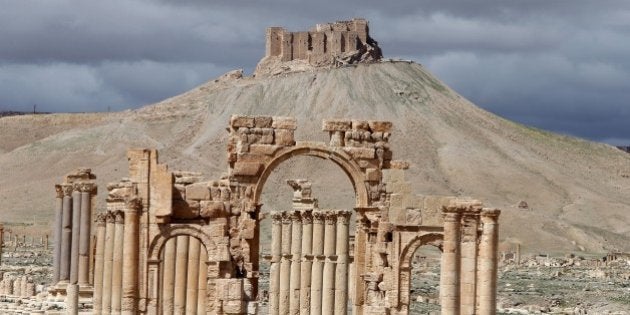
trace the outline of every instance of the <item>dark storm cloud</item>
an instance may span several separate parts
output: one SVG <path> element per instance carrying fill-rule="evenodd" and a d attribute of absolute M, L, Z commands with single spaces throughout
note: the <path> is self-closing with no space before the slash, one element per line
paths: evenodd
<path fill-rule="evenodd" d="M 630 1 L 555 1 L 539 0 L 517 1 L 494 0 L 476 1 L 339 1 L 326 0 L 301 3 L 285 0 L 254 1 L 202 0 L 79 1 L 75 0 L 22 1 L 0 0 L 0 109 L 28 110 L 36 103 L 41 110 L 60 111 L 88 111 L 136 107 L 180 93 L 231 69 L 243 68 L 250 73 L 264 52 L 264 28 L 273 25 L 284 26 L 291 30 L 303 30 L 317 23 L 362 16 L 369 19 L 373 37 L 378 40 L 387 57 L 412 59 L 423 64 L 449 85 L 478 105 L 508 118 L 546 129 L 613 143 L 630 143 L 629 111 L 630 53 Z"/>

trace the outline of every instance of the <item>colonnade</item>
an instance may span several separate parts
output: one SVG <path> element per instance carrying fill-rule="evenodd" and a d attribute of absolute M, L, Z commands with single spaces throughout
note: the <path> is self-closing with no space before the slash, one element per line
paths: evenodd
<path fill-rule="evenodd" d="M 498 246 L 498 218 L 501 210 L 493 209 L 482 209 L 478 206 L 451 206 L 444 208 L 444 229 L 443 250 L 441 266 L 440 294 L 442 314 L 451 314 L 455 315 L 464 314 L 494 314 L 496 309 L 497 264 Z"/>
<path fill-rule="evenodd" d="M 92 183 L 85 183 L 81 182 L 56 185 L 56 199 L 54 231 L 55 243 L 53 257 L 53 281 L 74 284 L 82 286 L 89 286 L 89 256 L 92 214 L 92 199 L 95 193 L 96 186 Z"/>
<path fill-rule="evenodd" d="M 168 240 L 165 244 L 161 253 L 162 265 L 161 286 L 161 314 L 206 314 L 207 266 L 206 267 L 207 253 L 204 245 L 196 238 L 189 236 L 177 236 Z"/>
<path fill-rule="evenodd" d="M 282 314 L 346 314 L 348 297 L 349 237 L 349 223 L 352 212 L 344 210 L 296 210 L 271 213 L 272 223 L 271 263 L 270 270 L 269 309 L 271 315 Z"/>

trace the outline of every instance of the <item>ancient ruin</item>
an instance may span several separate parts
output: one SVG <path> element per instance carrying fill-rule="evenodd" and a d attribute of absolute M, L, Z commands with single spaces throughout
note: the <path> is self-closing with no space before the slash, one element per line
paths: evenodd
<path fill-rule="evenodd" d="M 297 64 L 301 63 L 316 67 L 331 66 L 340 66 L 348 64 L 365 63 L 379 61 L 382 57 L 382 52 L 376 41 L 370 37 L 369 32 L 368 21 L 361 18 L 356 18 L 349 21 L 338 21 L 334 23 L 318 24 L 308 31 L 290 32 L 281 27 L 269 27 L 266 31 L 266 54 L 257 67 L 256 74 L 269 73 L 280 64 L 286 67 L 292 68 L 292 61 Z"/>
<path fill-rule="evenodd" d="M 496 303 L 498 222 L 499 210 L 483 208 L 480 202 L 446 197 L 412 195 L 403 175 L 409 163 L 394 160 L 389 141 L 393 125 L 389 122 L 336 119 L 323 121 L 323 130 L 330 135 L 330 143 L 294 141 L 297 120 L 289 117 L 232 116 L 229 126 L 228 172 L 218 180 L 203 180 L 198 173 L 170 171 L 166 165 L 158 163 L 157 150 L 133 149 L 128 152 L 129 178 L 108 185 L 107 211 L 96 215 L 94 262 L 88 275 L 84 239 L 91 232 L 82 219 L 90 216 L 90 200 L 96 190 L 91 181 L 94 177 L 87 169 L 66 177 L 66 183 L 57 186 L 58 199 L 56 232 L 55 275 L 58 284 L 49 292 L 52 299 L 65 295 L 68 312 L 76 312 L 83 291 L 91 290 L 94 314 L 150 314 L 164 313 L 255 314 L 261 310 L 260 264 L 270 262 L 269 314 L 347 314 L 351 308 L 353 314 L 408 314 L 411 261 L 416 250 L 425 244 L 442 249 L 441 298 L 442 314 L 495 314 Z M 287 181 L 293 190 L 293 210 L 270 209 L 272 242 L 270 253 L 261 253 L 260 222 L 263 218 L 260 199 L 266 180 L 276 167 L 293 156 L 317 156 L 334 163 L 349 177 L 355 191 L 356 208 L 335 210 L 319 209 L 317 200 L 311 196 L 311 183 L 303 179 Z"/>

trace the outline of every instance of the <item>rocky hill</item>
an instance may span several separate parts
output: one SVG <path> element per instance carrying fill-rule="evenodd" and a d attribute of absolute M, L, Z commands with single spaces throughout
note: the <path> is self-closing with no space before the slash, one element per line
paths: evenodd
<path fill-rule="evenodd" d="M 328 135 L 320 130 L 323 118 L 350 118 L 392 120 L 395 128 L 391 140 L 394 159 L 403 159 L 412 163 L 406 177 L 413 185 L 415 192 L 425 194 L 474 196 L 488 205 L 503 209 L 501 220 L 501 238 L 505 243 L 518 242 L 528 252 L 605 251 L 612 249 L 630 250 L 630 155 L 612 146 L 554 134 L 514 123 L 482 110 L 459 95 L 437 79 L 419 64 L 406 62 L 383 62 L 330 69 L 315 69 L 269 77 L 225 76 L 202 85 L 186 93 L 137 110 L 116 113 L 29 115 L 0 118 L 0 213 L 4 222 L 29 222 L 46 225 L 51 220 L 54 200 L 54 183 L 61 181 L 63 175 L 79 167 L 89 167 L 99 177 L 99 207 L 103 206 L 105 183 L 127 175 L 126 149 L 130 147 L 147 147 L 160 149 L 160 161 L 170 164 L 171 169 L 200 171 L 208 178 L 218 178 L 226 169 L 227 122 L 233 113 L 297 116 L 299 127 L 295 134 L 297 140 L 325 140 Z M 322 207 L 353 207 L 353 193 L 349 180 L 335 166 L 320 160 L 297 158 L 278 169 L 265 189 L 266 207 L 284 207 L 289 204 L 291 189 L 282 181 L 286 178 L 306 177 L 314 181 L 313 190 Z"/>

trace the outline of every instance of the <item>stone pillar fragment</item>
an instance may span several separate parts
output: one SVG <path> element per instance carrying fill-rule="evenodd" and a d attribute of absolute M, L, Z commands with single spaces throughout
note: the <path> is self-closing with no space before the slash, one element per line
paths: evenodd
<path fill-rule="evenodd" d="M 173 314 L 174 310 L 174 295 L 176 264 L 176 252 L 177 238 L 175 237 L 167 240 L 164 246 L 163 253 L 163 277 L 162 302 L 162 312 L 165 314 Z"/>
<path fill-rule="evenodd" d="M 443 209 L 444 223 L 444 235 L 440 279 L 440 288 L 441 314 L 446 315 L 460 315 L 460 231 L 461 209 L 456 206 L 450 206 Z"/>
<path fill-rule="evenodd" d="M 325 215 L 324 240 L 324 252 L 325 260 L 323 269 L 322 288 L 322 314 L 334 314 L 335 288 L 335 283 L 336 247 L 336 226 L 337 216 L 334 211 L 327 211 Z"/>
<path fill-rule="evenodd" d="M 174 290 L 174 314 L 183 314 L 186 309 L 186 302 L 187 280 L 186 273 L 187 275 L 189 239 L 189 236 L 177 236 L 176 257 L 176 274 Z"/>
<path fill-rule="evenodd" d="M 94 277 L 94 286 L 93 309 L 94 314 L 101 314 L 102 310 L 103 279 L 104 265 L 105 241 L 105 237 L 106 230 L 105 226 L 106 214 L 98 214 L 96 220 L 96 250 L 95 254 Z"/>
<path fill-rule="evenodd" d="M 63 191 L 60 185 L 55 186 L 56 191 L 55 210 L 55 221 L 54 238 L 55 242 L 53 254 L 53 283 L 57 283 L 60 279 L 60 269 L 61 251 L 62 245 L 63 223 Z"/>
<path fill-rule="evenodd" d="M 197 309 L 198 295 L 199 270 L 200 250 L 200 246 L 201 244 L 199 240 L 193 237 L 189 237 L 189 241 L 187 275 L 187 282 L 186 305 L 186 314 L 196 314 Z"/>
<path fill-rule="evenodd" d="M 348 266 L 349 260 L 349 225 L 352 212 L 343 210 L 337 213 L 336 232 L 336 246 L 335 251 L 337 258 L 337 262 L 335 272 L 335 288 L 334 315 L 343 315 L 347 314 L 348 294 L 348 274 L 349 270 Z"/>
<path fill-rule="evenodd" d="M 291 264 L 291 246 L 292 224 L 290 216 L 290 213 L 284 211 L 282 219 L 282 240 L 281 247 L 282 255 L 280 263 L 280 277 L 279 300 L 279 314 L 284 315 L 289 314 L 290 306 L 290 286 Z"/>
<path fill-rule="evenodd" d="M 478 270 L 477 293 L 477 314 L 483 315 L 496 313 L 496 297 L 497 275 L 498 243 L 498 218 L 501 211 L 497 209 L 483 209 L 481 212 L 482 232 L 479 244 Z"/>
<path fill-rule="evenodd" d="M 78 284 L 81 286 L 89 286 L 89 254 L 90 248 L 91 226 L 92 213 L 91 200 L 93 188 L 93 184 L 82 184 L 80 188 L 81 200 L 81 211 L 79 228 L 78 277 Z"/>
<path fill-rule="evenodd" d="M 300 211 L 293 211 L 290 216 L 292 221 L 291 240 L 291 244 L 290 291 L 290 315 L 300 315 L 300 286 L 301 282 L 300 278 L 301 274 L 302 246 L 302 220 Z"/>
<path fill-rule="evenodd" d="M 475 299 L 476 295 L 477 246 L 477 239 L 478 231 L 480 206 L 473 205 L 465 209 L 462 214 L 461 252 L 460 287 L 461 312 L 464 314 L 474 314 L 476 305 Z"/>
<path fill-rule="evenodd" d="M 137 305 L 139 287 L 138 286 L 139 277 L 138 272 L 138 264 L 140 248 L 139 245 L 139 218 L 142 207 L 142 202 L 138 199 L 131 199 L 126 202 L 126 207 L 124 215 L 123 249 L 122 276 L 122 284 L 121 313 L 131 315 L 136 314 L 138 310 Z"/>
<path fill-rule="evenodd" d="M 107 314 L 111 314 L 112 280 L 112 275 L 114 251 L 115 227 L 115 217 L 112 212 L 108 212 L 106 217 L 105 240 L 104 258 L 103 277 L 102 302 L 102 313 Z"/>
<path fill-rule="evenodd" d="M 310 313 L 313 315 L 318 314 L 322 314 L 322 289 L 324 261 L 325 260 L 324 251 L 324 213 L 316 209 L 313 213 L 313 240 L 312 251 L 314 259 L 312 264 L 311 283 L 311 308 Z"/>
<path fill-rule="evenodd" d="M 70 283 L 74 284 L 78 283 L 78 273 L 80 236 L 81 214 L 81 198 L 80 185 L 76 184 L 73 188 L 72 197 L 72 225 L 71 230 L 72 234 L 71 239 L 71 249 L 70 272 Z"/>
<path fill-rule="evenodd" d="M 71 245 L 72 239 L 72 185 L 63 184 L 62 187 L 64 195 L 63 200 L 63 205 L 62 224 L 63 228 L 61 240 L 60 270 L 60 281 L 70 281 L 70 275 Z"/>
<path fill-rule="evenodd" d="M 200 258 L 198 264 L 199 275 L 198 280 L 197 308 L 196 314 L 207 314 L 206 308 L 207 282 L 207 264 L 206 264 L 208 253 L 202 243 L 200 246 Z"/>
<path fill-rule="evenodd" d="M 269 303 L 269 314 L 274 315 L 279 314 L 279 300 L 280 278 L 280 263 L 282 251 L 282 214 L 279 212 L 271 212 L 272 226 L 271 262 L 270 269 Z"/>
<path fill-rule="evenodd" d="M 115 218 L 115 229 L 114 248 L 113 250 L 114 254 L 112 267 L 111 302 L 112 312 L 117 314 L 121 312 L 122 286 L 122 272 L 124 238 L 124 213 L 121 211 L 116 211 Z"/>
<path fill-rule="evenodd" d="M 76 284 L 69 284 L 67 287 L 66 308 L 67 314 L 73 315 L 77 315 L 78 313 L 79 291 L 79 286 Z"/>
<path fill-rule="evenodd" d="M 302 242 L 301 246 L 302 254 L 300 284 L 300 313 L 306 315 L 310 314 L 311 300 L 311 276 L 313 260 L 312 252 L 313 238 L 313 224 L 312 213 L 310 210 L 302 211 Z"/>

